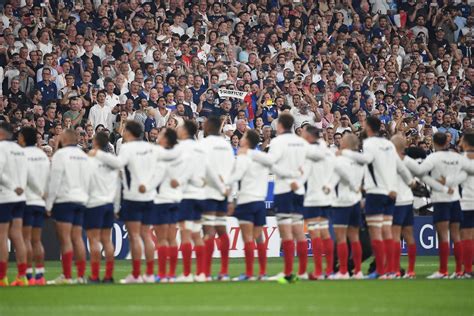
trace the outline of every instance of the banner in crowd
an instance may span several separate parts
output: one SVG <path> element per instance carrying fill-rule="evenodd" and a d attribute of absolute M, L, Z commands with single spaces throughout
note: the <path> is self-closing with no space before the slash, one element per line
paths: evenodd
<path fill-rule="evenodd" d="M 247 94 L 247 92 L 243 91 L 234 90 L 224 89 L 219 89 L 218 92 L 218 94 L 220 98 L 229 97 L 235 98 L 243 100 Z"/>

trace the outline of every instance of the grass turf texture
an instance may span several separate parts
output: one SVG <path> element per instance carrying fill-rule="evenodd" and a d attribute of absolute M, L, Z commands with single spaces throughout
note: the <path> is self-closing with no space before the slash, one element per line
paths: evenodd
<path fill-rule="evenodd" d="M 53 316 L 60 315 L 157 315 L 161 314 L 172 315 L 317 315 L 368 315 L 379 314 L 403 316 L 410 315 L 474 315 L 474 280 L 426 280 L 425 276 L 437 270 L 438 262 L 437 257 L 418 257 L 416 269 L 418 278 L 413 280 L 345 281 L 307 281 L 283 286 L 273 282 L 242 282 L 186 284 L 99 285 L 48 286 L 40 288 L 0 288 L 0 316 L 43 315 Z M 131 268 L 129 261 L 117 261 L 115 272 L 116 281 L 128 274 Z M 47 279 L 52 279 L 60 274 L 60 262 L 46 262 Z M 230 266 L 230 275 L 237 275 L 244 271 L 244 261 L 240 259 L 232 259 Z M 275 274 L 282 270 L 282 260 L 278 258 L 268 260 L 268 274 Z M 10 265 L 9 278 L 13 280 L 16 270 L 15 265 Z M 218 260 L 215 260 L 214 271 L 218 268 Z M 402 264 L 406 267 L 406 260 L 402 257 Z M 450 264 L 450 272 L 454 268 Z M 312 267 L 311 257 L 309 267 Z M 365 263 L 364 270 L 368 269 Z"/>

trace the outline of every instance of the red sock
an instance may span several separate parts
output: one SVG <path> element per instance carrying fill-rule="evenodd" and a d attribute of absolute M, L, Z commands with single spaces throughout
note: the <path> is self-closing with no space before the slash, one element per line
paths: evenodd
<path fill-rule="evenodd" d="M 382 240 L 374 240 L 371 242 L 372 246 L 373 254 L 375 258 L 376 266 L 376 270 L 377 274 L 382 275 L 384 274 L 384 261 L 385 257 L 384 250 L 384 244 Z"/>
<path fill-rule="evenodd" d="M 191 243 L 183 243 L 185 244 L 181 244 L 180 248 L 182 253 L 183 269 L 183 274 L 184 276 L 188 276 L 191 272 L 192 249 L 192 247 Z"/>
<path fill-rule="evenodd" d="M 249 242 L 245 243 L 244 248 L 245 255 L 246 271 L 246 276 L 251 277 L 253 276 L 254 253 L 254 251 L 255 245 L 253 241 L 251 242 Z"/>
<path fill-rule="evenodd" d="M 410 244 L 412 245 L 408 245 L 408 272 L 410 273 L 414 273 L 415 271 L 416 252 L 416 244 Z"/>
<path fill-rule="evenodd" d="M 439 265 L 440 263 L 439 271 L 440 273 L 444 273 L 444 274 L 448 273 L 448 269 L 449 251 L 450 251 L 448 242 L 440 242 L 439 249 Z"/>
<path fill-rule="evenodd" d="M 155 264 L 154 260 L 148 260 L 150 261 L 146 261 L 146 275 L 151 276 L 149 275 L 154 275 L 154 264 Z"/>
<path fill-rule="evenodd" d="M 342 274 L 346 274 L 348 271 L 348 247 L 346 242 L 341 243 L 337 244 L 337 251 L 339 262 L 339 272 Z"/>
<path fill-rule="evenodd" d="M 168 247 L 166 246 L 159 246 L 158 249 L 158 275 L 161 279 L 162 278 L 166 277 L 166 267 L 168 251 Z"/>
<path fill-rule="evenodd" d="M 107 279 L 111 279 L 113 276 L 114 264 L 114 260 L 110 260 L 112 261 L 106 261 L 106 267 L 105 274 L 104 278 Z"/>
<path fill-rule="evenodd" d="M 322 275 L 322 261 L 323 243 L 322 239 L 320 237 L 312 239 L 312 245 L 313 257 L 315 268 L 314 273 L 317 277 L 318 276 Z"/>
<path fill-rule="evenodd" d="M 394 271 L 394 272 L 398 273 L 400 270 L 400 266 L 401 248 L 400 243 L 397 241 L 393 240 L 393 246 L 392 244 L 393 250 L 392 263 L 392 267 Z"/>
<path fill-rule="evenodd" d="M 175 277 L 176 275 L 176 269 L 178 258 L 178 247 L 176 246 L 170 246 L 172 247 L 168 247 L 168 254 L 170 265 L 169 270 L 169 274 L 167 274 L 171 277 Z"/>
<path fill-rule="evenodd" d="M 85 274 L 86 266 L 86 260 L 78 260 L 77 262 L 76 260 L 77 275 L 79 278 L 83 278 Z"/>
<path fill-rule="evenodd" d="M 387 239 L 383 241 L 384 245 L 385 253 L 385 269 L 386 273 L 392 273 L 396 271 L 394 271 L 393 262 L 393 253 L 394 249 L 393 244 L 393 239 Z"/>
<path fill-rule="evenodd" d="M 64 253 L 62 256 L 62 262 L 63 274 L 66 279 L 71 279 L 72 277 L 72 265 L 73 253 L 71 250 L 70 252 Z"/>
<path fill-rule="evenodd" d="M 93 261 L 90 262 L 91 270 L 91 279 L 93 280 L 97 280 L 99 279 L 100 267 L 100 261 L 95 262 Z"/>
<path fill-rule="evenodd" d="M 456 273 L 460 274 L 462 273 L 463 259 L 463 243 L 460 241 L 454 243 L 454 253 L 456 265 Z"/>
<path fill-rule="evenodd" d="M 206 275 L 206 276 L 210 276 L 212 271 L 212 258 L 214 250 L 215 242 L 214 238 L 210 238 L 205 240 L 205 264 L 203 268 Z"/>
<path fill-rule="evenodd" d="M 230 243 L 229 239 L 228 234 L 224 234 L 219 237 L 220 241 L 221 262 L 221 269 L 220 274 L 223 275 L 227 275 L 228 273 L 229 259 L 229 253 Z"/>
<path fill-rule="evenodd" d="M 17 265 L 18 277 L 24 277 L 26 274 L 27 267 L 27 263 L 18 263 Z"/>
<path fill-rule="evenodd" d="M 351 243 L 351 247 L 352 257 L 354 265 L 354 274 L 360 272 L 361 270 L 362 254 L 362 250 L 361 246 L 360 241 L 356 241 L 358 242 L 353 242 Z"/>
<path fill-rule="evenodd" d="M 333 273 L 334 253 L 334 244 L 331 238 L 328 238 L 323 240 L 324 250 L 326 261 L 326 275 L 329 275 Z"/>
<path fill-rule="evenodd" d="M 298 274 L 301 275 L 305 273 L 306 273 L 307 269 L 308 253 L 308 245 L 306 239 L 305 241 L 301 241 L 297 242 L 297 253 L 299 260 L 299 267 Z"/>
<path fill-rule="evenodd" d="M 0 262 L 0 280 L 1 280 L 6 277 L 7 270 L 8 266 L 8 263 L 6 262 Z"/>
<path fill-rule="evenodd" d="M 463 255 L 464 261 L 464 273 L 472 273 L 473 250 L 472 246 L 472 240 L 463 240 L 464 256 Z"/>
<path fill-rule="evenodd" d="M 267 251 L 265 243 L 258 243 L 257 246 L 258 253 L 259 269 L 259 275 L 266 275 L 266 269 L 267 255 Z"/>
<path fill-rule="evenodd" d="M 205 255 L 205 246 L 201 245 L 202 246 L 195 246 L 196 260 L 196 274 L 198 275 L 202 273 L 206 273 L 205 271 L 205 267 L 207 259 Z"/>
<path fill-rule="evenodd" d="M 139 259 L 136 259 L 132 260 L 132 274 L 134 278 L 138 278 L 141 274 L 141 260 Z"/>
<path fill-rule="evenodd" d="M 295 246 L 293 240 L 284 240 L 283 239 L 282 244 L 284 255 L 284 272 L 285 276 L 288 276 L 292 274 L 293 270 L 293 264 L 294 250 Z"/>

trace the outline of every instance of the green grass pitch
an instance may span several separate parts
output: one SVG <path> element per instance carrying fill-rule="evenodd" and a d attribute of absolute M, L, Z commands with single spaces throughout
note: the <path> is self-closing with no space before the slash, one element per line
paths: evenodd
<path fill-rule="evenodd" d="M 393 315 L 401 316 L 414 315 L 474 315 L 474 280 L 425 280 L 426 276 L 437 269 L 437 257 L 418 257 L 417 262 L 417 280 L 341 281 L 309 281 L 288 285 L 266 282 L 228 283 L 178 284 L 124 285 L 95 285 L 49 286 L 41 288 L 0 288 L 0 316 L 45 315 L 49 316 L 90 315 L 132 315 L 136 316 L 149 315 L 327 315 Z M 117 281 L 130 272 L 130 263 L 126 261 L 117 261 L 115 275 Z M 47 262 L 46 267 L 48 280 L 56 277 L 60 272 L 60 262 Z M 231 275 L 237 275 L 244 271 L 244 260 L 234 258 L 230 263 Z M 268 270 L 269 274 L 274 274 L 282 270 L 282 259 L 269 259 Z M 15 275 L 15 266 L 11 264 L 9 274 L 11 281 Z M 218 260 L 215 260 L 214 269 L 218 268 Z M 403 257 L 402 263 L 406 266 L 406 261 Z M 312 269 L 312 262 L 310 257 L 310 269 Z M 454 268 L 450 264 L 450 272 Z"/>

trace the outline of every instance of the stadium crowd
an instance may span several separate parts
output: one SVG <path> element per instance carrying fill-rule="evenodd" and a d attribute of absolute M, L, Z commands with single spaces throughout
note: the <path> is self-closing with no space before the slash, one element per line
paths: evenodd
<path fill-rule="evenodd" d="M 217 134 L 222 133 L 237 155 L 241 141 L 248 131 L 255 131 L 259 137 L 258 150 L 267 151 L 276 134 L 281 113 L 291 113 L 293 132 L 301 136 L 307 126 L 317 128 L 321 137 L 334 153 L 339 151 L 343 137 L 352 134 L 359 136 L 366 128 L 367 118 L 377 118 L 382 125 L 368 128 L 387 138 L 397 135 L 405 136 L 408 147 L 415 147 L 426 156 L 434 152 L 433 134 L 442 133 L 447 136 L 450 149 L 458 151 L 462 136 L 471 128 L 474 115 L 473 94 L 474 69 L 473 58 L 474 13 L 468 0 L 348 1 L 293 1 L 277 0 L 191 1 L 175 0 L 150 2 L 128 1 L 13 0 L 6 3 L 0 16 L 0 119 L 12 126 L 15 140 L 25 126 L 36 129 L 36 145 L 51 158 L 60 147 L 60 140 L 74 138 L 65 132 L 74 129 L 78 147 L 95 156 L 94 135 L 108 135 L 107 152 L 119 154 L 129 121 L 137 122 L 143 130 L 143 140 L 156 144 L 161 131 L 186 127 L 186 122 L 195 121 L 198 127 L 198 139 L 204 138 L 204 125 L 211 118 L 218 117 L 220 124 Z M 137 130 L 129 127 L 128 134 L 134 134 Z"/>

